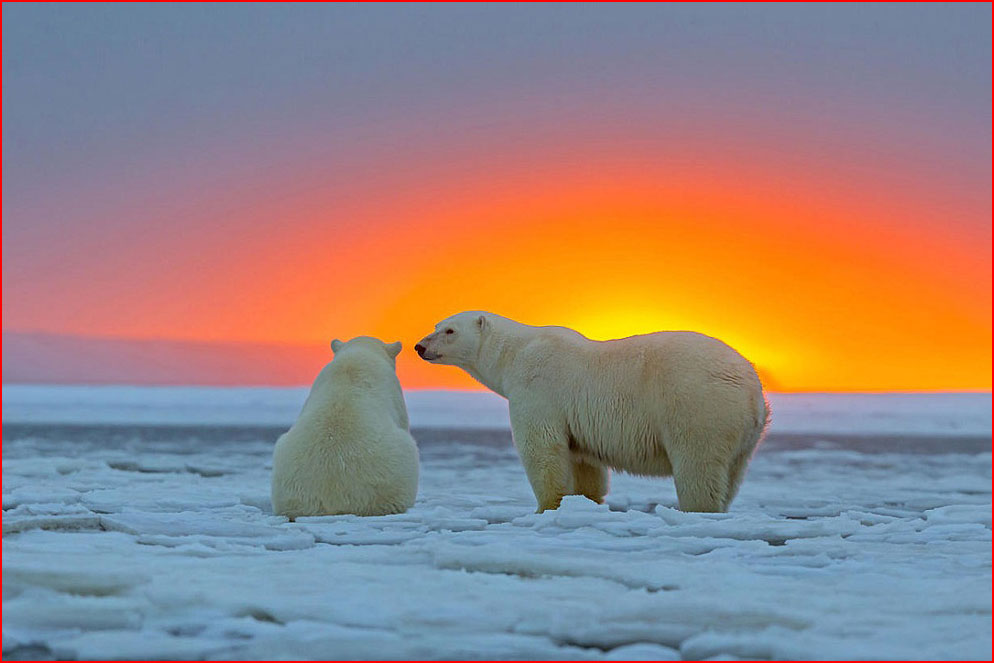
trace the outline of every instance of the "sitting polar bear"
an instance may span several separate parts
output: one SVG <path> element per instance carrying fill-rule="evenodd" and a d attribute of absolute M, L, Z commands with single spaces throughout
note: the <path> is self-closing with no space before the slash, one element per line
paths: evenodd
<path fill-rule="evenodd" d="M 271 495 L 274 513 L 290 517 L 344 514 L 379 515 L 403 512 L 413 505 L 417 491 L 419 468 L 418 449 L 409 432 L 408 417 L 400 385 L 395 372 L 395 360 L 401 349 L 399 342 L 388 345 L 372 337 L 359 337 L 344 343 L 335 339 L 330 345 L 336 356 L 318 375 L 296 422 L 277 442 L 274 450 Z"/>
<path fill-rule="evenodd" d="M 439 323 L 414 349 L 428 362 L 461 367 L 482 384 L 508 400 L 513 439 L 538 502 L 538 512 L 558 507 L 563 495 L 580 494 L 600 503 L 608 489 L 608 467 L 640 475 L 674 476 L 681 511 L 726 512 L 739 487 L 748 462 L 765 429 L 770 413 L 755 368 L 732 348 L 714 338 L 691 332 L 661 332 L 602 342 L 592 341 L 575 331 L 560 327 L 531 327 L 494 314 L 476 311 L 460 313 Z"/>

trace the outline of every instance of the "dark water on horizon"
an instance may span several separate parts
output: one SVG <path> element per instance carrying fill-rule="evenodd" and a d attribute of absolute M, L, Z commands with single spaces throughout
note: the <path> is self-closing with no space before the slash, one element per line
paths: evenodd
<path fill-rule="evenodd" d="M 14 423 L 2 425 L 3 458 L 22 458 L 40 455 L 67 455 L 86 454 L 104 450 L 188 454 L 202 453 L 207 450 L 246 454 L 270 454 L 275 441 L 288 428 L 277 426 L 126 425 L 26 424 Z M 845 450 L 869 454 L 890 453 L 935 454 L 975 454 L 991 450 L 991 437 L 985 436 L 805 434 L 780 434 L 772 431 L 761 445 L 759 453 L 804 449 L 822 449 Z M 465 453 L 465 445 L 477 446 L 492 452 L 514 454 L 510 431 L 503 429 L 488 430 L 472 429 L 416 429 L 411 430 L 423 454 L 429 457 L 445 457 L 447 446 L 459 445 Z"/>

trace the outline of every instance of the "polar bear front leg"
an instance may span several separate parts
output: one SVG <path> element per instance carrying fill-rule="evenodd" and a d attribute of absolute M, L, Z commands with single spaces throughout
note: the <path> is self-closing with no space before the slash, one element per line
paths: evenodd
<path fill-rule="evenodd" d="M 572 494 L 582 495 L 599 504 L 603 504 L 604 496 L 608 493 L 609 479 L 609 470 L 603 466 L 574 457 L 571 460 L 573 484 Z"/>
<path fill-rule="evenodd" d="M 557 425 L 554 419 L 543 416 L 531 408 L 516 408 L 512 402 L 510 409 L 512 436 L 530 484 L 538 502 L 537 513 L 558 508 L 570 482 L 570 457 L 567 440 L 562 427 Z"/>

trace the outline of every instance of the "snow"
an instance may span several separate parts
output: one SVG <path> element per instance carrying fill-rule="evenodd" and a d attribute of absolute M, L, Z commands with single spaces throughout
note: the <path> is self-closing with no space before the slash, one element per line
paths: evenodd
<path fill-rule="evenodd" d="M 196 387 L 4 385 L 3 385 L 3 422 L 12 423 L 192 425 L 289 426 L 297 415 L 307 395 L 307 388 L 246 387 L 236 388 Z M 772 394 L 773 429 L 782 433 L 818 434 L 823 433 L 944 435 L 957 436 L 990 436 L 992 422 L 990 393 L 948 393 L 884 394 Z M 490 392 L 408 391 L 405 395 L 413 428 L 504 429 L 508 427 L 507 402 Z"/>
<path fill-rule="evenodd" d="M 991 458 L 989 437 L 949 450 L 939 439 L 930 446 L 850 444 L 849 433 L 989 434 L 990 396 L 777 396 L 780 426 L 810 433 L 835 423 L 840 430 L 790 445 L 770 442 L 756 456 L 738 499 L 728 515 L 678 512 L 672 480 L 614 475 L 605 506 L 569 496 L 559 510 L 535 515 L 533 497 L 506 432 L 488 432 L 480 423 L 501 410 L 488 400 L 459 394 L 466 412 L 447 412 L 445 396 L 408 394 L 422 452 L 421 488 L 416 506 L 405 514 L 368 518 L 350 516 L 303 518 L 293 523 L 270 513 L 268 484 L 275 423 L 299 405 L 287 390 L 63 390 L 5 388 L 3 467 L 3 658 L 367 658 L 675 660 L 682 658 L 869 659 L 988 658 L 991 650 Z M 76 427 L 39 426 L 46 413 L 60 415 Z M 220 428 L 208 404 L 239 427 Z M 173 417 L 186 427 L 143 427 Z M 117 422 L 116 426 L 79 425 L 87 417 Z"/>

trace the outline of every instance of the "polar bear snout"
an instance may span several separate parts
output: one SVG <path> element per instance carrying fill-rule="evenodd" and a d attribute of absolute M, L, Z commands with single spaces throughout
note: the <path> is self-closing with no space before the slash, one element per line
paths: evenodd
<path fill-rule="evenodd" d="M 426 337 L 419 342 L 419 343 L 415 345 L 415 350 L 422 359 L 430 362 L 438 359 L 441 355 L 429 349 L 430 337 Z"/>

